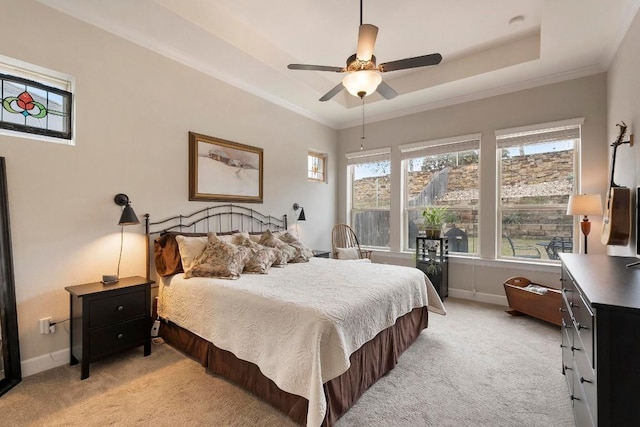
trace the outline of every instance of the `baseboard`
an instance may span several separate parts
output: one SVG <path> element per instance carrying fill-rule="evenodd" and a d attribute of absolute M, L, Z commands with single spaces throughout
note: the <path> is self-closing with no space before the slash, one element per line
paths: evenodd
<path fill-rule="evenodd" d="M 470 300 L 487 303 L 508 307 L 508 302 L 505 296 L 475 292 L 466 290 L 448 288 L 448 295 L 455 298 Z"/>
<path fill-rule="evenodd" d="M 68 348 L 26 360 L 21 362 L 21 371 L 22 377 L 26 377 L 70 363 L 70 350 Z"/>

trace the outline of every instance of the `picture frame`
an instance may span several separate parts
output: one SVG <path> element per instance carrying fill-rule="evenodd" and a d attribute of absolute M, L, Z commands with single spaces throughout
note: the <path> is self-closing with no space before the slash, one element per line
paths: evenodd
<path fill-rule="evenodd" d="M 263 149 L 235 142 L 191 132 L 189 132 L 189 201 L 209 201 L 263 203 Z"/>

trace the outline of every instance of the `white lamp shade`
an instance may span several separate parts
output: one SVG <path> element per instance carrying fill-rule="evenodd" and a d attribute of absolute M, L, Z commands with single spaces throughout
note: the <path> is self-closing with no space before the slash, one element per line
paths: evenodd
<path fill-rule="evenodd" d="M 567 208 L 567 215 L 602 215 L 602 203 L 600 194 L 584 195 L 572 195 L 570 196 Z"/>
<path fill-rule="evenodd" d="M 359 92 L 364 92 L 366 97 L 375 91 L 382 80 L 382 78 L 379 73 L 371 70 L 361 70 L 359 71 L 351 72 L 344 77 L 342 81 L 343 86 L 348 90 L 348 92 L 354 96 L 359 97 Z"/>

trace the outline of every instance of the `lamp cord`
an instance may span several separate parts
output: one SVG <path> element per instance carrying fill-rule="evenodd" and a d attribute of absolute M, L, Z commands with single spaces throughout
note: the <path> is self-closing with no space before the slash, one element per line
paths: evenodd
<path fill-rule="evenodd" d="M 121 260 L 123 248 L 123 232 L 124 226 L 121 226 L 121 241 L 119 257 L 118 262 L 117 270 L 117 274 L 116 276 L 119 281 L 119 273 Z"/>

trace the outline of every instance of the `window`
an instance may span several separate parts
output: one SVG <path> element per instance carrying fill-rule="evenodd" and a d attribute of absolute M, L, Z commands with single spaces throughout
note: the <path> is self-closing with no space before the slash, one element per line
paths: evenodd
<path fill-rule="evenodd" d="M 403 170 L 404 194 L 403 238 L 405 251 L 415 249 L 416 236 L 424 231 L 423 210 L 429 206 L 443 206 L 447 207 L 445 222 L 443 229 L 444 236 L 449 238 L 449 252 L 477 254 L 478 248 L 478 234 L 479 150 L 480 135 L 478 134 L 400 146 Z"/>
<path fill-rule="evenodd" d="M 308 156 L 308 179 L 311 181 L 322 182 L 326 182 L 326 154 L 309 151 Z"/>
<path fill-rule="evenodd" d="M 70 91 L 70 79 L 63 79 L 22 68 L 29 65 L 22 64 L 18 67 L 0 62 L 0 129 L 8 133 L 15 132 L 56 138 L 67 144 L 71 144 L 72 134 L 72 95 Z M 33 66 L 31 68 L 41 68 Z"/>
<path fill-rule="evenodd" d="M 580 144 L 581 119 L 553 123 L 532 128 L 514 129 L 496 132 L 497 139 L 498 189 L 498 243 L 498 258 L 523 258 L 547 260 L 558 260 L 558 252 L 571 252 L 573 247 L 573 217 L 566 215 L 568 199 L 577 187 L 577 155 Z"/>
<path fill-rule="evenodd" d="M 381 248 L 389 248 L 389 238 L 390 196 L 391 192 L 390 179 L 391 166 L 390 161 L 390 148 L 370 150 L 347 154 L 348 174 L 348 212 L 350 224 L 357 236 L 361 246 Z"/>

